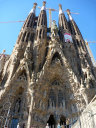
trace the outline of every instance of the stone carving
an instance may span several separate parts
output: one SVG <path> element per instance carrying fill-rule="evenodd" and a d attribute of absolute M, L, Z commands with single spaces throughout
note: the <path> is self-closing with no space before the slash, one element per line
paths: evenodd
<path fill-rule="evenodd" d="M 25 22 L 23 27 L 21 31 L 22 35 L 18 41 L 7 64 L 6 67 L 4 65 L 4 72 L 3 69 L 0 75 L 1 76 L 0 81 L 0 86 L 2 86 L 0 93 L 0 105 L 4 104 L 5 100 L 7 100 L 7 97 L 10 92 L 16 96 L 12 102 L 12 106 L 11 110 L 13 115 L 22 123 L 26 122 L 26 127 L 29 128 L 31 127 L 32 123 L 37 125 L 39 128 L 45 127 L 47 122 L 47 115 L 54 114 L 56 124 L 60 118 L 60 114 L 64 115 L 67 117 L 77 118 L 77 108 L 81 112 L 82 107 L 82 111 L 96 93 L 96 89 L 94 73 L 92 72 L 94 68 L 90 62 L 90 57 L 89 59 L 88 53 L 82 46 L 84 43 L 82 36 L 76 35 L 74 28 L 75 24 L 69 28 L 68 23 L 63 13 L 59 15 L 59 27 L 57 27 L 56 23 L 57 22 L 53 21 L 51 29 L 51 38 L 48 38 L 47 34 L 50 33 L 50 28 L 47 28 L 46 10 L 42 10 L 37 18 L 32 10 Z M 69 44 L 65 43 L 63 40 L 64 33 L 71 33 L 69 29 L 72 29 L 72 35 L 73 43 Z M 21 97 L 21 91 L 19 87 L 23 87 L 24 92 Z M 79 103 L 79 107 L 76 107 L 77 103 Z M 2 109 L 0 106 L 0 115 Z M 40 122 L 42 125 L 42 127 L 39 126 Z M 75 29 L 79 29 L 76 25 Z M 77 43 L 76 39 L 80 39 Z M 34 113 L 34 118 L 32 117 Z M 19 96 L 17 95 L 19 92 Z M 87 73 L 87 78 L 86 76 Z M 51 89 L 51 94 L 50 92 Z"/>
<path fill-rule="evenodd" d="M 19 97 L 16 101 L 15 108 L 15 110 L 14 110 L 16 114 L 19 113 L 20 113 L 21 107 L 21 99 Z"/>
<path fill-rule="evenodd" d="M 58 37 L 58 28 L 56 24 L 56 21 L 53 21 L 51 29 L 51 37 L 54 38 Z"/>
<path fill-rule="evenodd" d="M 24 56 L 25 58 L 31 60 L 32 59 L 32 55 L 31 46 L 31 42 L 28 42 L 28 44 L 25 51 Z"/>

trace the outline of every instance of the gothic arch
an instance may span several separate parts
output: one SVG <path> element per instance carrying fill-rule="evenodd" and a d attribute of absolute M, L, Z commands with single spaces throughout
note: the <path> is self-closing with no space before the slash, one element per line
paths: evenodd
<path fill-rule="evenodd" d="M 17 119 L 19 119 L 21 114 L 23 113 L 21 113 L 23 109 L 21 108 L 24 107 L 24 99 L 23 98 L 24 88 L 20 86 L 20 87 L 16 89 L 14 93 L 15 93 L 14 98 L 13 96 L 13 101 L 11 107 L 12 105 L 11 110 L 12 114 L 13 112 L 13 118 L 17 117 Z"/>
<path fill-rule="evenodd" d="M 61 52 L 60 54 L 57 50 L 52 56 L 50 59 L 50 64 L 52 64 L 52 62 L 56 61 L 54 60 L 60 61 L 61 65 L 63 65 L 63 60 L 61 54 Z"/>
<path fill-rule="evenodd" d="M 20 73 L 18 78 L 21 80 L 27 81 L 27 75 L 25 70 L 22 70 L 24 71 L 20 71 L 22 72 Z"/>
<path fill-rule="evenodd" d="M 22 73 L 26 74 L 27 81 L 28 81 L 32 78 L 30 78 L 30 74 L 28 68 L 28 66 L 26 65 L 22 66 L 22 64 L 16 72 L 14 76 L 13 75 L 13 79 L 16 78 L 18 78 Z"/>

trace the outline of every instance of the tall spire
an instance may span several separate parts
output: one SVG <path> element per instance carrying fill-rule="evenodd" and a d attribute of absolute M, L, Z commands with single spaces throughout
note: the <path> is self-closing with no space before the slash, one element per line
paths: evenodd
<path fill-rule="evenodd" d="M 81 47 L 79 46 L 81 46 L 83 50 L 87 51 L 86 50 L 85 41 L 84 41 L 81 33 L 77 25 L 73 19 L 71 15 L 71 13 L 69 9 L 67 9 L 67 14 L 69 18 L 69 23 L 71 32 L 75 37 L 76 42 L 77 46 Z M 81 49 L 81 48 L 80 47 L 80 49 Z"/>
<path fill-rule="evenodd" d="M 35 12 L 37 4 L 38 3 L 34 3 L 33 7 L 30 12 L 23 26 L 23 28 L 26 27 L 32 27 L 33 25 L 34 18 L 35 16 Z"/>
<path fill-rule="evenodd" d="M 27 33 L 28 28 L 31 28 L 30 30 L 32 31 L 32 30 L 34 26 L 35 20 L 35 12 L 37 4 L 38 3 L 34 3 L 33 7 L 28 16 L 24 23 L 22 28 L 18 37 L 17 43 L 24 42 L 25 42 L 29 40 L 33 41 L 31 33 L 29 33 L 29 31 Z"/>
<path fill-rule="evenodd" d="M 36 14 L 35 13 L 36 8 L 37 4 L 38 3 L 34 3 L 33 7 L 30 12 L 29 14 L 32 13 Z"/>
<path fill-rule="evenodd" d="M 68 25 L 67 20 L 62 10 L 62 6 L 63 5 L 59 4 L 59 28 L 61 29 L 68 30 Z"/>
<path fill-rule="evenodd" d="M 67 33 L 65 32 L 69 33 L 69 29 L 67 20 L 62 10 L 62 6 L 63 5 L 59 4 L 59 24 L 60 36 L 60 40 L 62 40 L 63 42 L 64 38 L 64 33 Z"/>
<path fill-rule="evenodd" d="M 69 18 L 70 24 L 71 22 L 71 27 L 73 30 L 72 29 L 72 34 L 79 35 L 82 37 L 82 35 L 77 25 L 73 19 L 71 15 L 71 13 L 69 9 L 67 9 L 67 14 Z"/>
<path fill-rule="evenodd" d="M 42 38 L 43 40 L 47 35 L 46 36 L 47 32 L 46 34 L 47 26 L 47 20 L 46 11 L 45 7 L 46 3 L 47 2 L 43 1 L 43 5 L 40 12 L 38 19 L 37 25 L 37 29 L 36 34 L 37 32 L 37 38 L 40 39 Z"/>
<path fill-rule="evenodd" d="M 40 13 L 38 17 L 37 27 L 36 32 L 36 42 L 34 43 L 35 47 L 34 45 L 35 53 L 33 54 L 36 54 L 35 68 L 36 70 L 37 71 L 41 69 L 44 63 L 46 50 L 47 40 L 47 20 L 46 11 L 45 7 L 46 3 L 47 2 L 43 1 L 43 5 L 41 9 Z"/>
<path fill-rule="evenodd" d="M 15 47 L 13 51 L 13 53 L 14 53 L 12 57 L 10 57 L 11 63 L 13 63 L 14 66 L 13 66 L 11 71 L 10 72 L 11 76 L 10 74 L 10 79 L 11 77 L 15 72 L 16 71 L 18 66 L 19 66 L 20 62 L 20 60 L 24 57 L 24 53 L 27 45 L 29 40 L 30 41 L 33 43 L 35 34 L 34 31 L 34 25 L 36 16 L 35 18 L 35 13 L 36 5 L 38 4 L 34 3 L 33 8 L 25 21 L 23 25 L 23 27 L 22 27 L 17 40 Z"/>
<path fill-rule="evenodd" d="M 46 1 L 43 1 L 43 7 L 42 5 L 41 11 L 44 10 L 46 10 L 45 5 L 46 7 Z"/>
<path fill-rule="evenodd" d="M 73 20 L 69 9 L 67 9 L 67 13 L 69 17 L 70 20 Z"/>
<path fill-rule="evenodd" d="M 63 14 L 62 7 L 61 3 L 60 5 L 59 3 L 59 15 L 62 14 Z"/>

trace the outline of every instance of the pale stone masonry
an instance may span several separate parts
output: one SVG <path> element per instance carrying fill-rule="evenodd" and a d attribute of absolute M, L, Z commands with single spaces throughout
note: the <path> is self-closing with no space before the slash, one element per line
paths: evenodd
<path fill-rule="evenodd" d="M 46 2 L 44 2 L 40 12 L 39 16 L 35 15 L 36 4 L 35 2 L 33 8 L 30 12 L 19 34 L 16 44 L 10 57 L 6 62 L 0 73 L 0 120 L 1 120 L 0 124 L 0 128 L 6 125 L 13 127 L 16 127 L 18 122 L 23 127 L 24 124 L 26 128 L 33 126 L 40 128 L 45 128 L 47 123 L 55 128 L 58 123 L 62 124 L 66 124 L 66 121 L 69 120 L 69 122 L 74 122 L 78 117 L 94 96 L 96 92 L 96 75 L 94 71 L 94 68 L 89 55 L 84 41 L 81 33 L 77 25 L 71 15 L 69 8 L 67 11 L 69 19 L 68 22 L 62 10 L 62 6 L 59 4 L 59 24 L 58 28 L 54 20 L 52 24 L 51 29 L 47 27 Z"/>

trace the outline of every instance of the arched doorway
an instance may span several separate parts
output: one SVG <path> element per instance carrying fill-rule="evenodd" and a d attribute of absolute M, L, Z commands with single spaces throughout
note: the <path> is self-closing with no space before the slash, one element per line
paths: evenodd
<path fill-rule="evenodd" d="M 56 123 L 54 117 L 55 116 L 51 114 L 47 122 L 49 124 L 50 128 L 55 128 Z"/>
<path fill-rule="evenodd" d="M 60 118 L 60 125 L 66 125 L 66 118 L 62 115 Z"/>

